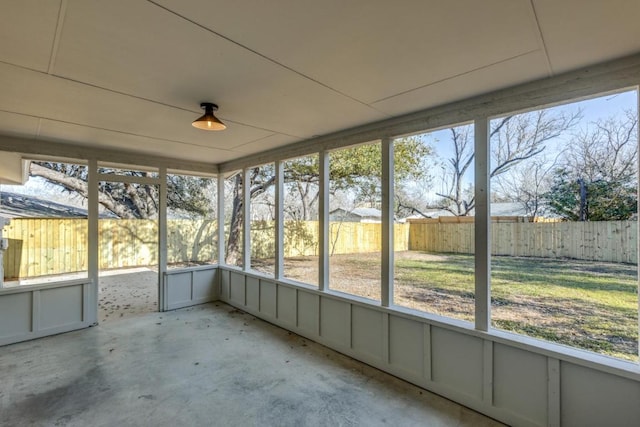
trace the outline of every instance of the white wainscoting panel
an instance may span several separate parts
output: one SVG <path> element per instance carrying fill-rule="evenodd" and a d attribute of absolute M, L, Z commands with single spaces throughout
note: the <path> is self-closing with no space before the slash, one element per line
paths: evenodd
<path fill-rule="evenodd" d="M 245 284 L 246 296 L 246 305 L 253 310 L 258 311 L 260 307 L 260 280 L 254 277 L 247 276 Z"/>
<path fill-rule="evenodd" d="M 245 275 L 241 273 L 237 272 L 232 272 L 230 278 L 230 299 L 234 302 L 241 305 L 246 305 L 246 290 Z"/>
<path fill-rule="evenodd" d="M 462 394 L 466 394 L 475 399 L 482 400 L 483 386 L 483 341 L 479 338 L 439 327 L 431 327 L 432 365 L 431 369 L 433 381 Z"/>
<path fill-rule="evenodd" d="M 561 426 L 599 426 L 636 427 L 640 426 L 640 382 L 618 377 L 567 362 L 561 362 L 561 407 L 562 413 Z"/>
<path fill-rule="evenodd" d="M 277 289 L 277 314 L 278 320 L 288 328 L 297 326 L 297 302 L 296 289 L 288 287 L 279 286 Z"/>
<path fill-rule="evenodd" d="M 313 336 L 319 336 L 319 304 L 320 298 L 318 295 L 303 291 L 297 290 L 298 326 L 299 330 L 308 335 Z"/>
<path fill-rule="evenodd" d="M 389 315 L 389 363 L 395 371 L 419 378 L 423 378 L 423 352 L 424 324 L 420 322 L 402 317 Z"/>
<path fill-rule="evenodd" d="M 579 359 L 579 352 L 564 353 L 556 347 L 514 335 L 497 332 L 479 332 L 463 322 L 444 319 L 398 308 L 385 308 L 355 297 L 351 298 L 330 291 L 326 292 L 286 281 L 280 281 L 222 267 L 220 271 L 220 299 L 240 309 L 465 405 L 511 425 L 520 426 L 640 426 L 640 368 L 632 370 L 600 365 L 586 357 Z"/>
<path fill-rule="evenodd" d="M 350 348 L 350 320 L 350 304 L 331 297 L 320 297 L 320 335 L 325 342 L 331 343 L 341 349 Z"/>
<path fill-rule="evenodd" d="M 74 330 L 91 326 L 86 315 L 88 311 L 90 286 L 94 286 L 87 278 L 65 282 L 23 286 L 0 290 L 0 345 L 4 345 Z"/>
<path fill-rule="evenodd" d="M 264 314 L 269 319 L 277 319 L 277 290 L 275 283 L 267 280 L 260 280 L 260 313 Z"/>
<path fill-rule="evenodd" d="M 218 267 L 215 265 L 208 265 L 182 269 L 170 270 L 165 273 L 163 283 L 165 295 L 165 305 L 164 310 L 171 310 L 205 303 L 219 299 L 220 295 L 219 289 L 221 280 L 218 279 Z"/>
<path fill-rule="evenodd" d="M 42 289 L 39 293 L 40 305 L 38 322 L 41 330 L 53 329 L 82 322 L 83 298 L 83 286 L 68 286 L 49 289 Z"/>
<path fill-rule="evenodd" d="M 497 407 L 513 412 L 529 419 L 535 424 L 543 425 L 547 422 L 548 384 L 547 371 L 548 367 L 547 357 L 516 348 L 496 343 L 494 347 L 493 364 L 493 404 Z"/>
<path fill-rule="evenodd" d="M 33 297 L 32 292 L 23 292 L 14 294 L 4 295 L 0 295 L 0 340 L 4 339 L 8 337 L 25 335 L 32 331 L 32 301 Z"/>
<path fill-rule="evenodd" d="M 352 306 L 351 332 L 352 344 L 354 352 L 368 359 L 375 359 L 381 362 L 383 358 L 383 319 L 384 313 L 375 311 L 359 306 Z"/>

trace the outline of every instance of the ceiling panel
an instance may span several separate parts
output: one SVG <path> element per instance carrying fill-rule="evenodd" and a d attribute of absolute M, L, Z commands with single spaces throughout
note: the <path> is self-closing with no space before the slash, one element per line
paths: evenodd
<path fill-rule="evenodd" d="M 273 3 L 256 0 L 234 2 L 202 0 L 187 2 L 176 0 L 159 0 L 161 4 L 225 36 L 354 98 L 369 103 L 490 64 L 520 55 L 540 48 L 535 21 L 529 2 L 501 0 L 458 0 L 453 2 L 404 0 L 383 2 L 328 0 L 315 2 L 281 1 L 276 8 Z M 423 107 L 430 106 L 426 99 Z"/>
<path fill-rule="evenodd" d="M 556 1 L 534 0 L 534 4 L 552 67 L 555 73 L 566 71 L 603 61 L 631 54 L 640 51 L 640 0 L 570 0 Z"/>
<path fill-rule="evenodd" d="M 479 70 L 449 79 L 375 103 L 376 108 L 394 116 L 411 112 L 421 109 L 425 99 L 429 99 L 433 105 L 441 105 L 502 88 L 505 80 L 517 83 L 523 83 L 534 78 L 542 78 L 548 75 L 544 54 L 540 50 L 526 55 L 486 67 Z M 522 70 L 528 70 L 524 74 Z"/>
<path fill-rule="evenodd" d="M 183 144 L 121 133 L 54 121 L 42 120 L 40 135 L 48 140 L 73 143 L 79 145 L 115 149 L 171 158 L 176 157 L 185 160 L 216 163 L 230 159 L 235 156 L 231 151 L 188 144 Z M 177 157 L 174 153 L 181 153 Z"/>
<path fill-rule="evenodd" d="M 0 127 L 2 135 L 35 137 L 37 135 L 39 119 L 34 117 L 2 111 L 0 111 Z"/>
<path fill-rule="evenodd" d="M 249 154 L 258 152 L 263 151 L 263 147 L 267 147 L 275 148 L 279 147 L 295 142 L 297 139 L 286 135 L 275 134 L 256 141 L 250 142 L 237 147 L 235 147 L 233 151 L 244 154 Z"/>
<path fill-rule="evenodd" d="M 223 132 L 203 132 L 192 127 L 191 123 L 199 114 L 135 98 L 33 71 L 28 71 L 4 64 L 0 64 L 0 91 L 3 95 L 0 99 L 0 110 L 11 111 L 27 115 L 92 127 L 169 141 L 184 142 L 203 146 L 230 149 L 237 145 L 252 141 L 272 134 L 271 132 L 246 126 L 235 124 Z M 179 145 L 175 152 L 169 154 L 179 156 L 181 153 Z"/>
<path fill-rule="evenodd" d="M 83 1 L 69 3 L 55 63 L 54 74 L 116 91 L 190 110 L 197 111 L 202 100 L 218 103 L 220 118 L 280 133 L 303 137 L 336 130 L 385 117 L 379 112 L 324 87 L 193 24 L 150 3 L 125 1 Z"/>
<path fill-rule="evenodd" d="M 308 138 L 326 134 L 450 102 L 640 51 L 640 0 L 565 0 L 561 1 L 463 0 L 366 0 L 280 1 L 166 0 L 17 0 L 3 2 L 0 11 L 0 133 L 108 147 L 181 159 L 220 163 Z M 204 100 L 220 104 L 219 117 L 229 125 L 224 132 L 202 132 L 189 125 L 201 112 L 198 104 Z"/>
<path fill-rule="evenodd" d="M 0 60 L 25 67 L 42 71 L 47 71 L 51 54 L 58 18 L 58 12 L 60 8 L 60 1 L 25 0 L 3 1 L 0 10 Z"/>

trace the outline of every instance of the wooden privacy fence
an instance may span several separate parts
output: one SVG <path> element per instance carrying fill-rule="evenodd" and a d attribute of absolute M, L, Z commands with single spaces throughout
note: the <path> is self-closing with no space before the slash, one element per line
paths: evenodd
<path fill-rule="evenodd" d="M 492 239 L 492 254 L 497 255 L 542 257 L 547 258 L 570 258 L 584 260 L 637 264 L 638 221 L 561 222 L 510 222 L 492 221 L 491 229 Z M 474 254 L 474 222 L 464 222 L 460 223 L 412 221 L 409 234 L 409 250 Z"/>
<path fill-rule="evenodd" d="M 13 219 L 2 233 L 9 239 L 9 247 L 4 256 L 4 271 L 7 279 L 23 278 L 83 271 L 87 269 L 87 250 L 88 232 L 86 219 L 30 219 Z M 99 219 L 99 268 L 106 269 L 146 266 L 157 264 L 157 222 L 152 220 Z M 168 263 L 204 262 L 217 259 L 216 222 L 212 220 L 169 220 L 167 226 Z M 339 254 L 380 251 L 382 239 L 381 223 L 330 223 L 330 253 Z M 285 226 L 284 253 L 285 257 L 318 255 L 318 221 L 286 221 Z M 251 226 L 252 254 L 253 258 L 273 258 L 275 254 L 275 230 L 273 221 L 254 221 Z M 408 250 L 409 224 L 395 224 L 396 249 Z"/>
<path fill-rule="evenodd" d="M 380 223 L 334 222 L 330 222 L 329 247 L 330 254 L 341 254 L 375 252 L 382 249 L 382 228 Z M 284 257 L 309 256 L 319 256 L 318 221 L 285 221 L 284 228 Z M 256 258 L 273 258 L 275 254 L 275 225 L 273 221 L 252 221 L 251 226 L 251 257 Z M 394 242 L 396 250 L 408 250 L 409 234 L 409 224 L 394 224 Z"/>
<path fill-rule="evenodd" d="M 492 222 L 492 253 L 496 255 L 565 258 L 637 264 L 637 221 L 581 222 L 503 222 L 505 218 Z M 4 254 L 4 272 L 8 279 L 67 273 L 87 270 L 87 219 L 14 219 L 4 228 L 3 235 L 9 239 L 9 248 Z M 106 269 L 153 265 L 157 263 L 157 222 L 153 220 L 134 220 L 100 219 L 99 224 L 99 268 Z M 395 251 L 414 250 L 436 252 L 474 254 L 474 229 L 473 218 L 439 221 L 412 221 L 406 224 L 395 224 L 395 238 L 394 247 Z M 212 220 L 168 220 L 168 263 L 205 262 L 217 259 L 216 222 Z M 380 252 L 382 245 L 381 223 L 330 222 L 329 254 Z M 286 221 L 284 227 L 284 257 L 318 256 L 318 221 Z M 251 226 L 252 258 L 273 258 L 275 254 L 275 223 L 268 221 L 254 221 Z"/>
<path fill-rule="evenodd" d="M 23 278 L 83 271 L 87 269 L 88 224 L 86 219 L 48 219 L 31 218 L 27 219 L 12 219 L 9 225 L 4 227 L 3 236 L 9 239 L 9 247 L 3 256 L 4 274 L 7 279 Z M 99 243 L 99 268 L 106 269 L 153 265 L 157 263 L 157 220 L 136 220 L 100 219 L 98 223 Z M 205 262 L 217 258 L 216 221 L 210 220 L 178 220 L 167 221 L 168 263 Z"/>

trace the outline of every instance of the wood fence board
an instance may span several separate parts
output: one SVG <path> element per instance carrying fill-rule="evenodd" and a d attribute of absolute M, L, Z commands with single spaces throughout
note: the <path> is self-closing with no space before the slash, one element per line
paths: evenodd
<path fill-rule="evenodd" d="M 492 222 L 492 253 L 499 255 L 556 258 L 562 257 L 598 261 L 638 264 L 638 225 L 636 221 L 579 222 L 531 222 L 518 220 L 510 222 Z M 11 279 L 83 271 L 87 269 L 87 219 L 33 219 L 14 219 L 2 232 L 10 241 L 10 246 L 4 254 L 5 276 Z M 99 224 L 99 268 L 105 269 L 157 264 L 157 222 L 153 220 L 128 220 L 100 219 Z M 474 222 L 468 218 L 458 222 L 423 220 L 394 225 L 394 251 L 410 250 L 470 254 L 474 252 Z M 168 259 L 169 263 L 192 262 L 209 262 L 216 259 L 216 222 L 212 220 L 191 220 L 168 220 Z M 343 254 L 363 252 L 381 252 L 382 230 L 380 223 L 346 223 L 331 222 L 330 227 L 330 254 Z M 318 221 L 289 222 L 285 222 L 285 257 L 318 255 Z M 252 241 L 261 243 L 252 250 L 255 257 L 274 257 L 274 223 L 263 222 L 252 231 Z"/>
<path fill-rule="evenodd" d="M 568 258 L 598 261 L 630 263 L 637 264 L 637 221 L 608 221 L 604 222 L 531 222 L 492 223 L 492 253 L 496 255 L 527 256 L 550 258 Z M 474 235 L 472 223 L 411 222 L 410 226 L 409 250 L 422 250 L 436 252 L 465 253 L 470 254 L 474 252 Z"/>

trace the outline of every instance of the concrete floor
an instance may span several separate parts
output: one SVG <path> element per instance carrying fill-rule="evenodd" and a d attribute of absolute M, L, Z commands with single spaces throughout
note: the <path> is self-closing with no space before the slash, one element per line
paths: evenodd
<path fill-rule="evenodd" d="M 150 313 L 115 322 L 108 322 L 92 328 L 0 348 L 0 426 L 210 426 L 481 426 L 500 426 L 497 422 L 298 336 L 262 321 L 222 303 L 213 303 L 166 313 Z"/>
<path fill-rule="evenodd" d="M 99 280 L 98 322 L 102 324 L 116 320 L 123 320 L 143 314 L 157 312 L 158 290 L 158 272 L 147 268 L 134 268 L 132 269 L 113 270 L 101 272 Z"/>

